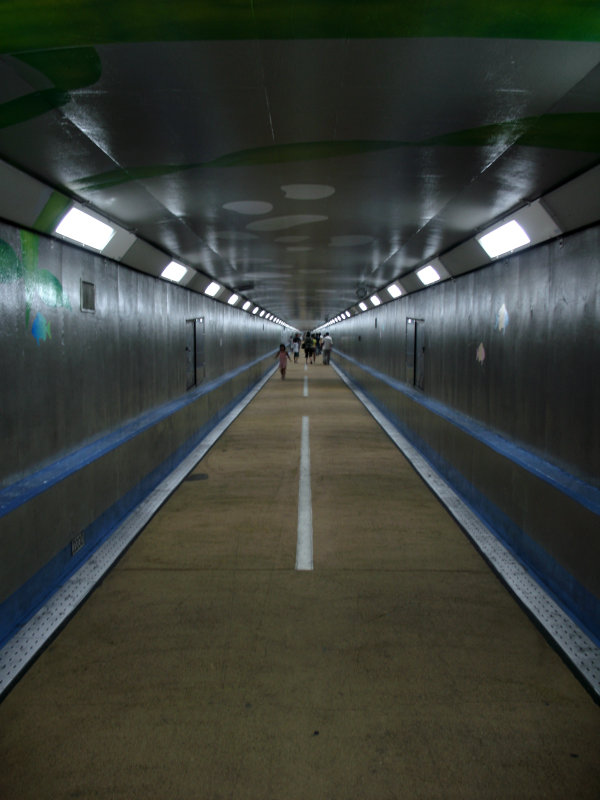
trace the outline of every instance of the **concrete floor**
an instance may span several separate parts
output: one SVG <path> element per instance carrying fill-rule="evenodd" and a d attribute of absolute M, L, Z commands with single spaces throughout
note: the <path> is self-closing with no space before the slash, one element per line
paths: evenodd
<path fill-rule="evenodd" d="M 332 370 L 319 364 L 305 369 L 302 359 L 282 382 L 277 373 L 194 471 L 197 478 L 184 482 L 90 598 L 0 705 L 0 799 L 11 800 L 74 798 L 192 800 L 226 798 L 268 800 L 427 798 L 600 798 L 600 710 L 401 455 Z M 309 416 L 315 571 L 295 572 L 301 417 Z"/>

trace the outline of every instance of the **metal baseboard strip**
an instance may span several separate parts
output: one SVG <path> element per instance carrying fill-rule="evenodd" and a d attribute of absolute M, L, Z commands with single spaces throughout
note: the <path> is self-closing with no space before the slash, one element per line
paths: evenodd
<path fill-rule="evenodd" d="M 207 435 L 193 451 L 129 514 L 110 536 L 48 600 L 42 608 L 16 632 L 0 651 L 0 698 L 7 692 L 51 639 L 68 620 L 120 557 L 174 491 L 260 391 L 275 371 L 274 366 L 252 389 Z"/>
<path fill-rule="evenodd" d="M 333 368 L 407 459 L 420 476 L 441 501 L 513 594 L 552 641 L 557 649 L 593 696 L 596 702 L 600 702 L 600 648 L 553 599 L 460 497 L 421 454 L 397 429 L 390 421 L 369 399 L 357 385 L 332 363 Z"/>

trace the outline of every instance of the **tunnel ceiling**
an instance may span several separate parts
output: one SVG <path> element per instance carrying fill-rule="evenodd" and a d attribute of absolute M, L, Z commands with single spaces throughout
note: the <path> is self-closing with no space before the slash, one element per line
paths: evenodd
<path fill-rule="evenodd" d="M 427 3 L 324 0 L 232 3 L 172 0 L 168 3 L 3 0 L 0 31 L 0 157 L 61 192 L 85 202 L 166 253 L 216 279 L 299 328 L 312 327 L 469 237 L 476 230 L 600 162 L 600 5 L 591 2 L 433 1 Z"/>

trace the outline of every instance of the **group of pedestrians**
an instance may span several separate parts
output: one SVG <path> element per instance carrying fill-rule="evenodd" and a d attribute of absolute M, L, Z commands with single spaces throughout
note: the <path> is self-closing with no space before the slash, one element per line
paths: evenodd
<path fill-rule="evenodd" d="M 329 333 L 325 333 L 322 338 L 319 333 L 313 334 L 308 330 L 302 340 L 299 334 L 293 336 L 289 343 L 289 348 L 293 354 L 293 359 L 294 363 L 298 362 L 301 347 L 304 350 L 306 363 L 316 364 L 316 357 L 322 353 L 323 358 L 322 363 L 327 366 L 330 362 L 330 358 L 333 342 Z M 291 360 L 287 346 L 282 343 L 278 352 L 275 357 L 279 359 L 279 369 L 281 374 L 281 378 L 285 379 L 287 367 L 287 362 Z"/>
<path fill-rule="evenodd" d="M 301 345 L 305 353 L 305 358 L 306 364 L 310 363 L 315 365 L 317 356 L 323 354 L 323 364 L 329 364 L 332 345 L 332 338 L 328 332 L 321 338 L 321 333 L 313 334 L 307 330 Z M 300 336 L 297 335 L 298 341 Z"/>

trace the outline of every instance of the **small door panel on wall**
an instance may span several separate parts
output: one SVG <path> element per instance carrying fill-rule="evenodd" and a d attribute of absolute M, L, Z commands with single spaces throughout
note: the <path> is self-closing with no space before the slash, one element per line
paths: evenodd
<path fill-rule="evenodd" d="M 195 355 L 196 353 L 195 368 L 196 384 L 202 383 L 205 377 L 205 321 L 203 316 L 195 320 Z"/>
<path fill-rule="evenodd" d="M 425 345 L 425 335 L 424 320 L 411 318 L 407 318 L 406 323 L 406 342 L 405 365 L 405 379 L 407 383 L 423 390 L 424 386 L 424 367 Z"/>
<path fill-rule="evenodd" d="M 186 320 L 186 388 L 189 389 L 201 383 L 205 377 L 205 322 L 203 317 Z"/>
<path fill-rule="evenodd" d="M 196 319 L 186 320 L 186 344 L 185 348 L 186 360 L 186 389 L 189 389 L 196 385 Z"/>
<path fill-rule="evenodd" d="M 424 388 L 424 371 L 425 349 L 425 324 L 423 320 L 415 320 L 415 358 L 414 381 L 414 386 L 422 391 Z"/>

